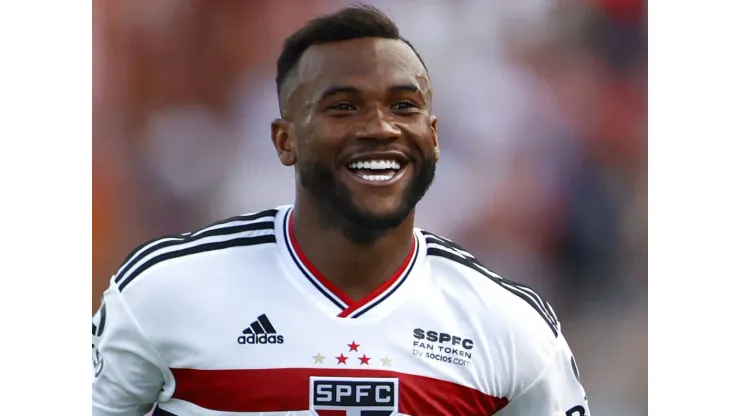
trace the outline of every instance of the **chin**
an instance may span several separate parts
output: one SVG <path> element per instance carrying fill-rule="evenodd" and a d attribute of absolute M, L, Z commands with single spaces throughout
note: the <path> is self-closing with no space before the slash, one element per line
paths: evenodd
<path fill-rule="evenodd" d="M 403 203 L 389 204 L 387 200 L 377 204 L 355 204 L 347 216 L 349 220 L 358 226 L 364 228 L 377 231 L 385 231 L 393 229 L 399 226 L 407 219 L 411 212 Z"/>

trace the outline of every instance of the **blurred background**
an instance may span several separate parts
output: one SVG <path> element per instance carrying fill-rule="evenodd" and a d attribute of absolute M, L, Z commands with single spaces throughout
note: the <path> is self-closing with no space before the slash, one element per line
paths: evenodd
<path fill-rule="evenodd" d="M 594 416 L 647 415 L 647 72 L 646 13 L 644 0 L 376 0 L 367 2 L 389 13 L 427 62 L 435 91 L 434 112 L 439 116 L 441 151 L 437 180 L 418 210 L 418 225 L 458 241 L 499 274 L 535 287 L 553 303 L 579 364 Z M 270 121 L 279 115 L 274 78 L 282 40 L 308 19 L 351 3 L 339 0 L 93 0 L 93 312 L 114 270 L 137 244 L 160 235 L 188 231 L 223 218 L 293 202 L 293 171 L 279 164 L 270 140 Z"/>

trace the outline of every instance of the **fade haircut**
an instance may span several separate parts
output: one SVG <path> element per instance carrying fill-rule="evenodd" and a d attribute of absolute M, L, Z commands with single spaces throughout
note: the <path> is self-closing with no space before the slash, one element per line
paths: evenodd
<path fill-rule="evenodd" d="M 312 20 L 295 32 L 284 41 L 283 48 L 277 62 L 277 72 L 276 83 L 281 115 L 283 115 L 284 102 L 283 91 L 284 84 L 296 68 L 302 56 L 308 48 L 314 45 L 344 41 L 363 38 L 378 38 L 400 40 L 411 48 L 426 70 L 426 66 L 420 55 L 409 41 L 400 36 L 399 30 L 395 23 L 385 14 L 376 8 L 368 5 L 361 4 L 344 8 L 332 14 L 321 16 Z"/>

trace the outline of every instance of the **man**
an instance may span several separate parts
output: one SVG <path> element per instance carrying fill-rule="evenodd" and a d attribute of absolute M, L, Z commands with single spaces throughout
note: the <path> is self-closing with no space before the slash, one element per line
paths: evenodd
<path fill-rule="evenodd" d="M 233 218 L 191 233 L 158 239 L 134 250 L 114 276 L 93 322 L 93 415 L 142 415 L 157 401 L 156 415 L 294 414 L 343 415 L 587 415 L 588 409 L 575 362 L 551 307 L 531 289 L 503 279 L 486 269 L 461 247 L 442 237 L 414 228 L 414 209 L 433 181 L 438 154 L 437 119 L 431 114 L 432 88 L 424 63 L 388 17 L 370 7 L 355 7 L 313 20 L 286 40 L 279 62 L 277 80 L 281 117 L 272 124 L 272 140 L 282 165 L 296 167 L 296 204 Z"/>

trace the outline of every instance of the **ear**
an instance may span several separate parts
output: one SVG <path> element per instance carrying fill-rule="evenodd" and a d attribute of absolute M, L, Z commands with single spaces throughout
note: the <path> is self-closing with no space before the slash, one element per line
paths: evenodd
<path fill-rule="evenodd" d="M 294 124 L 284 119 L 275 119 L 271 125 L 272 141 L 278 155 L 279 159 L 284 166 L 292 166 L 296 163 L 297 159 L 294 129 Z"/>
<path fill-rule="evenodd" d="M 433 133 L 433 144 L 436 150 L 435 151 L 436 154 L 439 155 L 439 148 L 438 127 L 438 118 L 432 114 L 431 119 L 431 126 Z"/>

